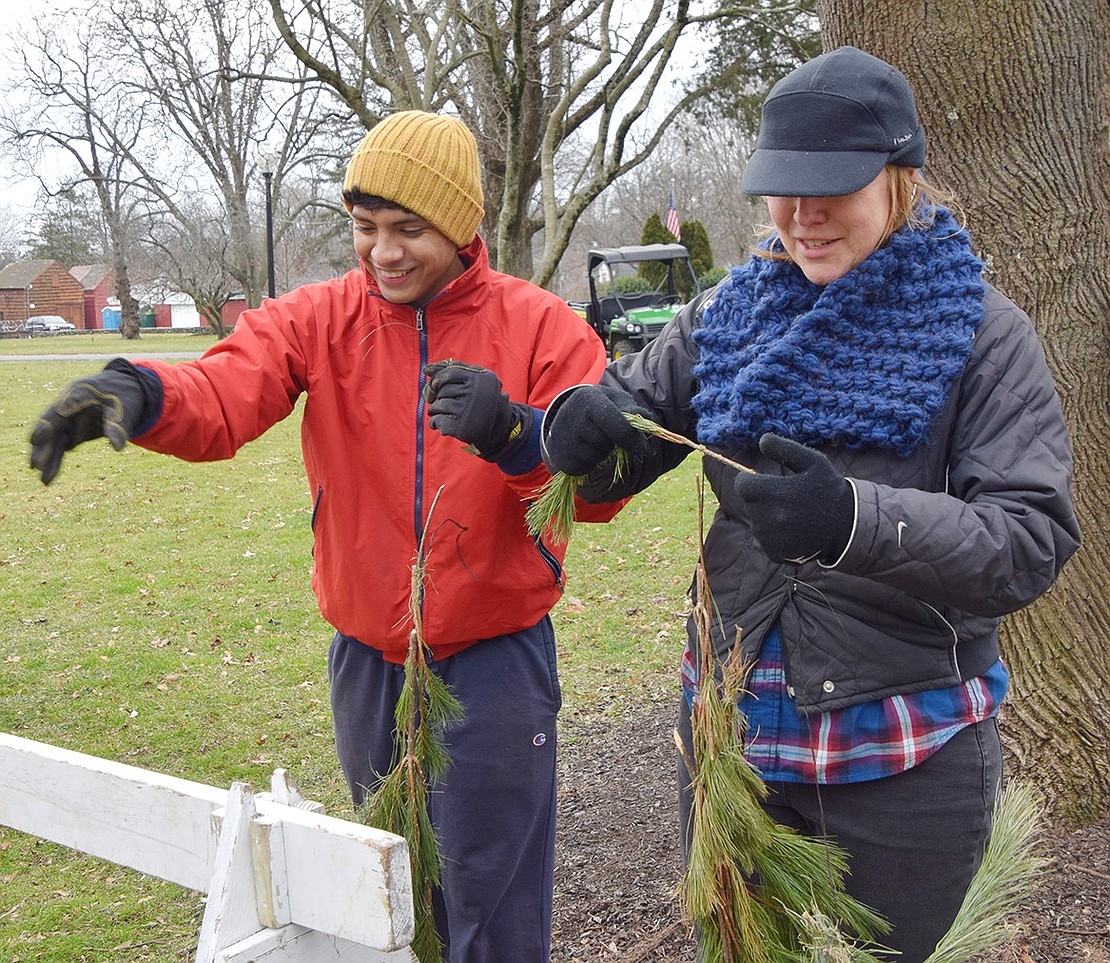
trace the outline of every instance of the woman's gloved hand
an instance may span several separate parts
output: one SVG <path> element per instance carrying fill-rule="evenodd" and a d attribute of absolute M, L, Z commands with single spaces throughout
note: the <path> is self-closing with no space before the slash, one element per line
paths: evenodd
<path fill-rule="evenodd" d="M 781 475 L 739 473 L 735 481 L 736 491 L 744 503 L 753 532 L 770 559 L 776 562 L 801 563 L 816 558 L 827 563 L 835 561 L 847 546 L 854 526 L 855 500 L 852 486 L 823 453 L 774 434 L 764 434 L 758 443 L 761 452 L 793 473 Z"/>
<path fill-rule="evenodd" d="M 544 461 L 552 472 L 561 472 L 574 476 L 584 476 L 605 462 L 618 446 L 632 456 L 642 452 L 646 446 L 644 435 L 625 418 L 625 413 L 635 413 L 648 417 L 649 413 L 635 403 L 628 393 L 616 388 L 597 385 L 581 385 L 559 396 L 544 421 L 543 451 Z"/>

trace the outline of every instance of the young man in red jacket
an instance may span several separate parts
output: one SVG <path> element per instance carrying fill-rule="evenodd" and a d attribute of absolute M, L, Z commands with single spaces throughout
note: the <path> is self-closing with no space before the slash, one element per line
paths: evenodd
<path fill-rule="evenodd" d="M 433 500 L 440 489 L 426 561 L 422 624 L 434 667 L 464 706 L 465 719 L 447 733 L 452 766 L 429 800 L 442 851 L 442 890 L 437 921 L 449 963 L 542 963 L 549 958 L 554 841 L 556 716 L 561 700 L 549 612 L 563 590 L 562 547 L 531 538 L 525 522 L 526 505 L 549 476 L 539 456 L 539 412 L 565 387 L 598 379 L 606 361 L 600 340 L 564 302 L 533 284 L 492 271 L 478 228 L 484 209 L 476 144 L 469 130 L 455 118 L 409 110 L 389 116 L 366 136 L 350 160 L 343 187 L 360 267 L 339 278 L 302 287 L 242 315 L 233 333 L 195 361 L 172 365 L 156 360 L 112 360 L 103 372 L 70 384 L 33 429 L 31 463 L 51 483 L 67 450 L 103 434 L 118 450 L 129 440 L 146 449 L 197 461 L 227 458 L 290 413 L 305 392 L 301 445 L 313 502 L 313 585 L 321 611 L 336 630 L 328 660 L 338 755 L 356 804 L 392 763 L 394 716 L 411 626 L 410 569 Z"/>

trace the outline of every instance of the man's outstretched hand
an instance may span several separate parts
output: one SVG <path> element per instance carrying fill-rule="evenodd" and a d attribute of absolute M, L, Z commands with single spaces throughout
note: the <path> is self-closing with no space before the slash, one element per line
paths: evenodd
<path fill-rule="evenodd" d="M 41 473 L 43 484 L 49 484 L 57 476 L 64 454 L 81 443 L 105 436 L 115 450 L 123 450 L 135 427 L 141 421 L 145 406 L 144 394 L 136 376 L 123 371 L 107 369 L 97 374 L 76 380 L 66 387 L 40 417 L 31 434 L 30 466 Z"/>

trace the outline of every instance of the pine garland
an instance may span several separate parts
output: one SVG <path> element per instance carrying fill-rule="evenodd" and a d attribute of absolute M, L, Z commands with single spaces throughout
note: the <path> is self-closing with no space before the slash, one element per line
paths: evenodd
<path fill-rule="evenodd" d="M 880 916 L 845 894 L 846 854 L 827 840 L 807 837 L 774 821 L 760 806 L 768 790 L 743 753 L 746 722 L 738 706 L 748 667 L 741 662 L 738 644 L 721 663 L 714 657 L 710 628 L 712 603 L 703 567 L 698 566 L 698 602 L 694 614 L 700 648 L 701 686 L 691 714 L 693 760 L 676 737 L 692 780 L 692 820 L 688 863 L 682 882 L 683 909 L 698 932 L 700 963 L 880 963 L 875 937 L 890 928 Z"/>
<path fill-rule="evenodd" d="M 774 822 L 760 806 L 768 790 L 743 753 L 746 720 L 738 705 L 750 666 L 741 663 L 739 636 L 723 661 L 715 658 L 711 629 L 714 606 L 702 565 L 697 570 L 697 603 L 693 612 L 699 647 L 700 690 L 691 713 L 693 760 L 676 734 L 676 741 L 691 776 L 692 808 L 690 851 L 681 889 L 683 908 L 699 934 L 699 963 L 879 963 L 893 958 L 875 939 L 890 929 L 887 921 L 843 892 L 848 869 L 846 854 L 828 840 L 806 837 Z M 1002 942 L 1012 933 L 1012 914 L 1045 863 L 1036 854 L 1034 841 L 1043 817 L 1043 806 L 1033 789 L 1013 784 L 999 795 L 993 815 L 991 839 L 955 920 L 925 963 L 969 963 L 989 948 Z"/>
<path fill-rule="evenodd" d="M 441 882 L 439 844 L 428 812 L 428 790 L 444 776 L 451 763 L 442 739 L 444 730 L 461 719 L 464 710 L 447 685 L 429 668 L 423 639 L 421 610 L 423 597 L 426 537 L 440 489 L 430 509 L 412 572 L 410 606 L 414 627 L 410 634 L 403 686 L 395 710 L 395 762 L 388 774 L 381 778 L 361 812 L 364 823 L 404 837 L 408 844 L 414 903 L 414 936 L 411 947 L 421 963 L 443 963 L 442 946 L 435 923 L 431 897 Z"/>

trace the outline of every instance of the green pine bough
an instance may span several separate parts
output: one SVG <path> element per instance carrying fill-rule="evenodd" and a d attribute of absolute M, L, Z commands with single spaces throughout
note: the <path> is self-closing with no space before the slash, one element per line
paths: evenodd
<path fill-rule="evenodd" d="M 737 706 L 749 668 L 740 663 L 738 643 L 721 663 L 714 659 L 710 626 L 711 596 L 699 565 L 697 620 L 702 685 L 691 715 L 694 759 L 678 744 L 692 778 L 691 840 L 681 893 L 685 913 L 699 934 L 699 963 L 877 963 L 898 958 L 876 942 L 877 936 L 890 930 L 885 920 L 844 893 L 848 856 L 828 839 L 806 837 L 775 823 L 760 807 L 767 788 L 743 754 L 746 720 Z M 994 809 L 990 841 L 955 920 L 925 963 L 967 963 L 1012 935 L 1014 911 L 1042 873 L 1045 861 L 1035 853 L 1035 839 L 1043 818 L 1043 806 L 1031 787 L 1012 784 L 1000 794 Z"/>
<path fill-rule="evenodd" d="M 538 497 L 527 509 L 526 522 L 533 538 L 546 534 L 555 542 L 562 543 L 569 541 L 575 518 L 575 495 L 588 476 L 576 476 L 557 471 L 540 491 Z M 752 472 L 750 468 L 740 464 L 703 445 L 671 431 L 640 415 L 626 412 L 624 416 L 632 426 L 643 432 L 674 443 L 685 445 L 741 471 Z M 627 453 L 618 448 L 613 452 L 612 463 L 614 481 L 620 478 L 627 461 Z"/>
<path fill-rule="evenodd" d="M 577 476 L 557 471 L 540 491 L 536 500 L 531 503 L 526 511 L 526 523 L 532 536 L 537 538 L 545 534 L 557 543 L 564 544 L 569 541 L 575 518 L 575 505 L 577 492 L 588 476 Z M 621 477 L 627 457 L 623 449 L 616 449 L 611 459 L 614 482 Z"/>
<path fill-rule="evenodd" d="M 1015 933 L 1013 914 L 1021 902 L 1043 877 L 1047 861 L 1037 853 L 1036 839 L 1044 820 L 1044 802 L 1031 786 L 1013 783 L 1006 787 L 996 801 L 990 838 L 981 864 L 971 883 L 955 920 L 925 963 L 966 963 L 989 948 L 1003 943 Z"/>
<path fill-rule="evenodd" d="M 380 779 L 360 814 L 366 824 L 404 837 L 408 844 L 414 905 L 414 936 L 411 947 L 421 963 L 442 963 L 442 945 L 435 926 L 432 897 L 441 882 L 439 845 L 428 811 L 428 792 L 445 774 L 451 763 L 442 738 L 447 728 L 462 719 L 463 707 L 428 664 L 421 622 L 425 562 L 424 543 L 440 489 L 430 511 L 412 572 L 410 609 L 414 624 L 410 637 L 402 689 L 395 710 L 395 760 L 389 773 Z"/>
<path fill-rule="evenodd" d="M 716 661 L 710 629 L 712 604 L 702 566 L 698 565 L 698 602 L 694 614 L 699 644 L 700 690 L 691 713 L 693 759 L 676 738 L 691 778 L 692 809 L 688 857 L 680 894 L 686 915 L 698 933 L 700 963 L 881 963 L 875 938 L 890 928 L 880 916 L 847 895 L 843 889 L 848 857 L 828 840 L 807 837 L 774 821 L 760 806 L 768 790 L 743 753 L 746 721 L 738 706 L 749 667 L 741 662 L 739 644 L 732 647 L 726 660 Z"/>

